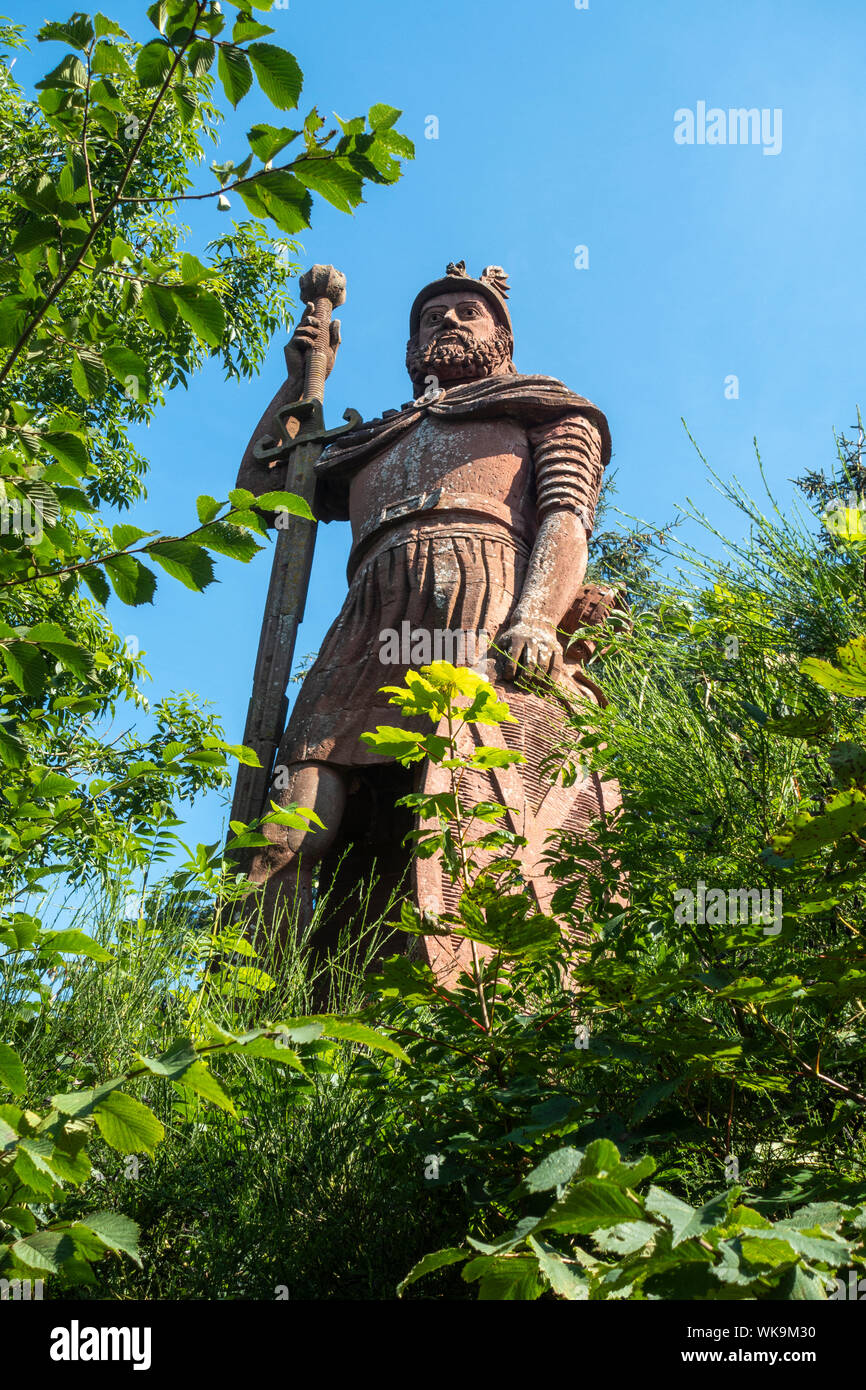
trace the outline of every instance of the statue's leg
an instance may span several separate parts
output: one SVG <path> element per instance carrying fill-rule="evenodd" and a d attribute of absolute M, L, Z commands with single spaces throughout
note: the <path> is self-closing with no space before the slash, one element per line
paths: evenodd
<path fill-rule="evenodd" d="M 310 925 L 313 912 L 312 880 L 314 868 L 334 843 L 345 808 L 347 789 L 345 774 L 341 769 L 322 763 L 304 762 L 287 766 L 279 793 L 272 797 L 282 808 L 294 804 L 315 812 L 325 829 L 312 823 L 305 829 L 270 823 L 260 828 L 271 844 L 257 851 L 249 872 L 251 884 L 265 887 L 261 903 L 261 919 L 268 929 L 276 925 L 283 940 L 297 910 L 296 928 L 300 933 Z"/>

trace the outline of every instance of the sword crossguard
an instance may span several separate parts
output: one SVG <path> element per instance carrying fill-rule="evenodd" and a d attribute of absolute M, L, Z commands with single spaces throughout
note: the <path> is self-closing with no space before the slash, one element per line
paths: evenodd
<path fill-rule="evenodd" d="M 325 428 L 322 402 L 316 399 L 303 399 L 284 406 L 273 416 L 273 424 L 276 440 L 260 439 L 254 444 L 253 452 L 256 459 L 271 466 L 286 460 L 292 449 L 301 443 L 322 442 L 328 441 L 358 427 L 362 422 L 362 417 L 357 410 L 348 407 L 343 413 L 343 418 L 347 423 L 329 430 Z"/>

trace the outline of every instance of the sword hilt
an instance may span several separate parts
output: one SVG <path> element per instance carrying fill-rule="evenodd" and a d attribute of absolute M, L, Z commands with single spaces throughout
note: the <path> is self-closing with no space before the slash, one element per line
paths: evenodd
<path fill-rule="evenodd" d="M 307 353 L 305 365 L 305 379 L 303 399 L 323 401 L 330 341 L 330 327 L 333 311 L 345 302 L 346 292 L 345 275 L 330 265 L 314 265 L 300 278 L 299 287 L 301 296 L 318 320 L 319 327 L 316 345 Z"/>

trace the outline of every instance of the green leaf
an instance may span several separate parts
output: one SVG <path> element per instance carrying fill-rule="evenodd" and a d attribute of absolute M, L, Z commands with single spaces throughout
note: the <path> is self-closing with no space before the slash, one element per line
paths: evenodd
<path fill-rule="evenodd" d="M 147 89 L 161 86 L 173 63 L 173 53 L 164 39 L 154 39 L 140 49 L 137 56 L 135 67 L 136 76 L 141 87 Z"/>
<path fill-rule="evenodd" d="M 116 550 L 125 550 L 139 540 L 153 534 L 130 524 L 116 524 L 112 529 L 112 539 Z"/>
<path fill-rule="evenodd" d="M 177 318 L 178 308 L 175 296 L 165 287 L 147 284 L 144 288 L 140 303 L 141 310 L 148 324 L 154 331 L 167 335 L 171 330 Z"/>
<path fill-rule="evenodd" d="M 606 1179 L 588 1178 L 578 1182 L 556 1203 L 545 1214 L 538 1226 L 539 1230 L 548 1229 L 576 1234 L 588 1233 L 626 1221 L 639 1220 L 643 1217 L 642 1208 L 615 1183 Z"/>
<path fill-rule="evenodd" d="M 104 562 L 104 566 L 116 594 L 123 603 L 129 606 L 137 606 L 152 602 L 156 587 L 156 576 L 133 555 L 120 555 Z"/>
<path fill-rule="evenodd" d="M 237 1114 L 233 1103 L 218 1080 L 202 1061 L 197 1059 L 174 1083 L 179 1086 L 185 1087 L 233 1115 Z"/>
<path fill-rule="evenodd" d="M 95 46 L 91 60 L 91 70 L 93 74 L 110 75 L 117 75 L 128 78 L 133 76 L 132 70 L 126 58 L 120 48 L 107 42 L 101 42 Z"/>
<path fill-rule="evenodd" d="M 225 317 L 223 307 L 219 300 L 209 293 L 201 289 L 172 287 L 172 295 L 179 314 L 193 329 L 197 336 L 214 348 L 220 347 L 225 330 Z"/>
<path fill-rule="evenodd" d="M 281 110 L 291 109 L 296 106 L 302 89 L 303 75 L 297 61 L 291 53 L 274 45 L 262 43 L 252 43 L 246 51 L 261 88 L 274 106 Z"/>
<path fill-rule="evenodd" d="M 87 84 L 87 71 L 85 66 L 79 58 L 70 54 L 65 57 L 52 72 L 34 86 L 37 91 L 46 91 L 50 89 L 85 89 Z"/>
<path fill-rule="evenodd" d="M 36 35 L 38 42 L 59 41 L 83 52 L 94 37 L 94 29 L 90 19 L 86 14 L 76 13 L 68 21 L 46 21 Z"/>
<path fill-rule="evenodd" d="M 128 38 L 128 34 L 114 21 L 106 17 L 100 13 L 97 13 L 93 20 L 95 36 L 98 38 L 106 36 L 110 36 Z"/>
<path fill-rule="evenodd" d="M 140 1229 L 136 1222 L 124 1215 L 113 1211 L 99 1211 L 87 1214 L 82 1218 L 82 1224 L 97 1237 L 105 1247 L 117 1253 L 126 1253 L 141 1267 L 139 1248 Z"/>
<path fill-rule="evenodd" d="M 58 235 L 58 223 L 52 218 L 33 218 L 27 222 L 15 236 L 12 242 L 12 251 L 17 255 L 24 255 L 37 246 L 56 242 Z"/>
<path fill-rule="evenodd" d="M 546 1157 L 525 1179 L 526 1190 L 533 1193 L 546 1191 L 568 1183 L 577 1171 L 583 1158 L 583 1152 L 570 1147 L 565 1147 L 555 1151 Z"/>
<path fill-rule="evenodd" d="M 203 524 L 209 523 L 218 515 L 222 508 L 223 504 L 219 502 L 211 496 L 205 494 L 199 496 L 196 501 L 196 508 L 199 521 Z"/>
<path fill-rule="evenodd" d="M 399 109 L 383 104 L 376 104 L 370 108 L 368 115 L 368 122 L 371 130 L 378 131 L 391 128 L 402 113 Z"/>
<path fill-rule="evenodd" d="M 258 545 L 251 535 L 242 528 L 226 522 L 216 522 L 209 524 L 201 536 L 202 543 L 211 550 L 244 563 L 249 562 L 263 547 Z"/>
<path fill-rule="evenodd" d="M 451 1247 L 427 1254 L 414 1266 L 397 1288 L 398 1296 L 402 1296 L 403 1292 L 408 1286 L 427 1274 L 439 1269 L 468 1259 L 471 1252 L 463 1248 Z"/>
<path fill-rule="evenodd" d="M 292 167 L 293 175 L 312 191 L 317 193 L 341 211 L 349 213 L 362 201 L 363 179 L 347 162 L 331 155 L 321 158 L 309 158 L 296 161 Z"/>
<path fill-rule="evenodd" d="M 245 509 L 255 504 L 256 500 L 255 495 L 251 492 L 245 489 L 232 489 L 228 495 L 228 500 L 233 508 Z"/>
<path fill-rule="evenodd" d="M 216 51 L 214 43 L 209 40 L 197 40 L 190 45 L 186 55 L 190 73 L 193 78 L 200 78 L 209 70 L 212 65 Z"/>
<path fill-rule="evenodd" d="M 181 276 L 184 284 L 196 285 L 204 280 L 219 277 L 220 271 L 206 266 L 195 256 L 185 252 L 181 260 Z"/>
<path fill-rule="evenodd" d="M 70 928 L 61 930 L 41 933 L 39 940 L 40 953 L 45 951 L 82 956 L 103 963 L 113 959 L 112 953 L 79 929 Z"/>
<path fill-rule="evenodd" d="M 142 1152 L 152 1153 L 164 1136 L 164 1126 L 148 1107 L 136 1099 L 120 1091 L 113 1091 L 99 1102 L 95 1109 L 96 1120 L 103 1137 L 110 1146 L 123 1153 Z"/>
<path fill-rule="evenodd" d="M 92 566 L 85 566 L 79 572 L 79 577 L 100 604 L 105 605 L 110 597 L 110 590 L 108 582 L 100 569 Z"/>
<path fill-rule="evenodd" d="M 536 1259 L 528 1255 L 495 1255 L 478 1257 L 465 1266 L 461 1277 L 468 1282 L 480 1281 L 478 1297 L 483 1301 L 530 1301 L 538 1298 L 543 1290 Z"/>
<path fill-rule="evenodd" d="M 375 1050 L 383 1051 L 409 1064 L 410 1060 L 402 1047 L 393 1039 L 363 1024 L 351 1020 L 335 1019 L 321 1015 L 316 1021 L 321 1022 L 324 1036 L 341 1041 L 349 1041 L 365 1045 Z"/>
<path fill-rule="evenodd" d="M 837 842 L 866 825 L 866 794 L 855 787 L 841 791 L 827 801 L 825 811 L 816 817 L 805 811 L 796 814 L 787 828 L 772 837 L 772 845 L 776 854 L 796 859 L 815 854 L 825 845 Z"/>
<path fill-rule="evenodd" d="M 252 84 L 252 74 L 246 52 L 233 44 L 220 43 L 217 70 L 226 95 L 233 107 L 237 108 L 239 103 L 249 90 Z"/>
<path fill-rule="evenodd" d="M 14 1095 L 20 1095 L 25 1093 L 27 1086 L 27 1081 L 25 1071 L 18 1055 L 8 1044 L 0 1043 L 0 1083 L 4 1086 Z"/>
<path fill-rule="evenodd" d="M 62 1232 L 41 1231 L 14 1242 L 10 1248 L 10 1252 L 19 1263 L 29 1268 L 58 1274 L 75 1255 L 75 1245 L 68 1233 Z"/>
<path fill-rule="evenodd" d="M 147 549 L 148 555 L 163 568 L 166 572 L 192 590 L 198 592 L 214 582 L 215 577 L 212 559 L 204 547 L 191 541 L 160 541 Z"/>
<path fill-rule="evenodd" d="M 102 349 L 102 359 L 109 371 L 126 389 L 133 399 L 139 399 L 141 395 L 147 395 L 149 390 L 150 373 L 142 357 L 129 347 L 119 344 L 112 344 Z"/>
<path fill-rule="evenodd" d="M 472 765 L 482 769 L 487 769 L 510 766 L 525 761 L 524 755 L 516 751 L 485 746 L 474 749 L 472 756 Z"/>
<path fill-rule="evenodd" d="M 271 160 L 300 134 L 300 131 L 282 127 L 277 127 L 267 124 L 256 124 L 247 133 L 247 139 L 255 155 L 265 163 Z M 53 221 L 49 226 L 54 227 Z"/>
<path fill-rule="evenodd" d="M 152 1073 L 173 1081 L 179 1079 L 197 1060 L 197 1054 L 191 1041 L 187 1038 L 178 1038 L 168 1050 L 155 1059 L 141 1056 L 139 1060 Z"/>
<path fill-rule="evenodd" d="M 55 430 L 40 436 L 43 446 L 47 452 L 76 477 L 86 472 L 89 464 L 88 452 L 84 443 L 73 433 L 62 430 Z"/>
<path fill-rule="evenodd" d="M 256 501 L 256 506 L 265 511 L 280 511 L 309 520 L 315 520 L 313 514 L 304 498 L 292 493 L 283 491 L 264 492 Z"/>
<path fill-rule="evenodd" d="M 588 1282 L 576 1274 L 555 1251 L 543 1248 L 531 1235 L 528 1242 L 536 1255 L 540 1272 L 555 1294 L 570 1301 L 579 1301 L 586 1300 L 588 1296 Z"/>
<path fill-rule="evenodd" d="M 825 688 L 836 693 L 859 698 L 866 696 L 866 637 L 860 636 L 838 649 L 836 655 L 837 665 L 810 657 L 800 664 L 800 671 L 809 676 Z"/>
<path fill-rule="evenodd" d="M 234 25 L 232 33 L 232 42 L 237 44 L 275 32 L 273 28 L 259 23 L 247 15 L 241 14 Z"/>
<path fill-rule="evenodd" d="M 22 692 L 29 695 L 38 695 L 46 679 L 46 673 L 43 660 L 36 646 L 23 642 L 12 642 L 0 648 L 0 654 L 12 679 Z"/>
<path fill-rule="evenodd" d="M 253 212 L 257 210 L 249 204 L 254 202 L 264 209 L 282 231 L 293 234 L 308 227 L 312 205 L 311 196 L 302 183 L 288 172 L 269 172 L 256 177 L 254 183 L 241 186 L 237 191 Z"/>
<path fill-rule="evenodd" d="M 673 1244 L 677 1245 L 682 1238 L 683 1233 L 693 1221 L 696 1215 L 696 1209 L 662 1189 L 652 1186 L 645 1199 L 646 1210 L 664 1220 L 670 1225 L 673 1235 Z"/>
<path fill-rule="evenodd" d="M 101 395 L 107 387 L 107 374 L 99 355 L 89 350 L 81 349 L 74 354 L 71 373 L 73 384 L 80 395 L 86 400 L 90 400 Z"/>
<path fill-rule="evenodd" d="M 208 749 L 215 749 L 233 756 L 239 762 L 245 765 L 255 767 L 262 767 L 256 751 L 248 746 L 231 744 L 212 736 L 208 736 L 203 741 L 203 748 Z M 317 823 L 321 823 L 316 816 Z"/>

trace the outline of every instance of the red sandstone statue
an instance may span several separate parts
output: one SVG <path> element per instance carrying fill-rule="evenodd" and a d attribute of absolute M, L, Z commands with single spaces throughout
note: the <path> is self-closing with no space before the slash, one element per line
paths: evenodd
<path fill-rule="evenodd" d="M 401 721 L 379 687 L 400 684 L 407 668 L 439 656 L 478 668 L 492 680 L 519 723 L 478 731 L 476 740 L 504 739 L 527 756 L 524 764 L 479 775 L 476 800 L 495 798 L 510 806 L 510 826 L 528 838 L 523 865 L 542 908 L 548 908 L 553 887 L 540 864 L 546 837 L 556 827 L 582 829 L 617 799 L 616 788 L 592 776 L 567 787 L 552 782 L 540 767 L 562 728 L 562 710 L 532 687 L 532 674 L 550 675 L 568 699 L 597 701 L 601 694 L 581 669 L 586 643 L 568 644 L 570 633 L 602 618 L 612 594 L 584 586 L 588 541 L 610 444 L 607 422 L 599 409 L 552 377 L 518 374 L 513 364 L 513 330 L 507 306 L 507 276 L 493 265 L 474 280 L 461 261 L 421 291 L 412 306 L 406 362 L 417 399 L 341 435 L 317 462 L 314 513 L 321 521 L 349 520 L 353 538 L 346 598 L 299 693 L 277 755 L 271 800 L 312 808 L 326 827 L 300 831 L 269 824 L 270 848 L 257 853 L 250 879 L 265 886 L 265 913 L 300 891 L 302 915 L 311 912 L 311 871 L 318 864 L 325 883 L 343 854 L 342 884 L 374 864 L 383 893 L 398 881 L 408 859 L 401 835 L 412 823 L 393 803 L 414 785 L 432 787 L 436 770 L 423 766 L 413 774 L 389 763 L 360 740 L 361 733 Z M 244 456 L 237 484 L 257 494 L 280 485 L 255 457 L 254 443 L 272 432 L 272 416 L 300 393 L 305 353 L 323 337 L 315 313 L 307 310 L 287 350 L 290 378 L 268 407 Z M 422 907 L 453 906 L 439 865 L 432 859 L 416 866 L 414 890 Z M 449 974 L 462 957 L 459 939 L 423 938 L 426 957 L 441 974 Z M 339 341 L 339 325 L 331 325 L 326 371 L 331 370 Z"/>

